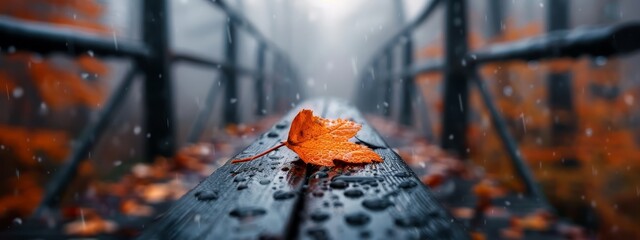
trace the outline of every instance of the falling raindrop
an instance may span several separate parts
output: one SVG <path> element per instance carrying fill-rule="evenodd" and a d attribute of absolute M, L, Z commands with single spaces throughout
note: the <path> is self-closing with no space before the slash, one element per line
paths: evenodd
<path fill-rule="evenodd" d="M 591 137 L 593 134 L 593 130 L 591 128 L 587 128 L 586 130 L 585 128 L 585 134 L 586 136 Z"/>
<path fill-rule="evenodd" d="M 597 66 L 602 66 L 606 65 L 608 60 L 607 59 L 606 57 L 600 56 L 598 57 L 596 57 L 595 60 L 594 60 Z"/>
<path fill-rule="evenodd" d="M 19 98 L 23 96 L 24 92 L 24 90 L 20 87 L 15 87 L 12 92 L 12 96 L 15 98 Z"/>
<path fill-rule="evenodd" d="M 141 132 L 141 127 L 139 126 L 135 126 L 133 130 L 133 132 L 135 135 L 139 135 Z"/>
<path fill-rule="evenodd" d="M 48 113 L 48 107 L 46 103 L 42 102 L 40 103 L 39 114 L 44 115 Z"/>
<path fill-rule="evenodd" d="M 512 97 L 513 92 L 513 88 L 510 86 L 506 86 L 503 88 L 503 92 L 504 96 L 510 97 L 511 95 Z"/>
<path fill-rule="evenodd" d="M 626 94 L 624 97 L 624 101 L 628 106 L 632 106 L 634 102 L 634 96 L 629 94 Z"/>

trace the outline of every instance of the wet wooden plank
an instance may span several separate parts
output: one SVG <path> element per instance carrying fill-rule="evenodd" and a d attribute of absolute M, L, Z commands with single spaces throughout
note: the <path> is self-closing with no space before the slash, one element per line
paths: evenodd
<path fill-rule="evenodd" d="M 468 239 L 467 231 L 436 201 L 427 187 L 423 185 L 409 167 L 381 138 L 366 122 L 358 111 L 342 102 L 332 101 L 328 103 L 326 117 L 350 119 L 363 124 L 363 128 L 356 137 L 357 141 L 370 146 L 385 159 L 383 163 L 362 165 L 340 165 L 330 168 L 309 167 L 310 177 L 303 201 L 303 206 L 297 238 L 302 239 L 357 239 L 361 238 L 372 239 Z"/>
<path fill-rule="evenodd" d="M 300 192 L 305 181 L 306 166 L 289 148 L 283 147 L 277 151 L 253 161 L 236 164 L 227 163 L 175 203 L 171 209 L 165 213 L 142 233 L 139 239 L 282 239 L 289 238 L 296 232 L 297 212 Z M 315 100 L 293 110 L 279 123 L 235 157 L 252 156 L 286 140 L 290 123 L 292 119 L 302 107 L 311 109 L 318 113 L 322 112 L 325 100 Z"/>

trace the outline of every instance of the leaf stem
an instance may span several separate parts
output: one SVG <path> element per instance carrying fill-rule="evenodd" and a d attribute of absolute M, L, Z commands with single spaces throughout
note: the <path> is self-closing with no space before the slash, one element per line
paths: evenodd
<path fill-rule="evenodd" d="M 246 162 L 254 160 L 263 156 L 285 145 L 285 142 L 280 142 L 280 143 L 276 145 L 269 149 L 268 149 L 261 153 L 257 155 L 250 157 L 239 159 L 235 159 L 230 163 L 236 164 L 234 163 Z"/>

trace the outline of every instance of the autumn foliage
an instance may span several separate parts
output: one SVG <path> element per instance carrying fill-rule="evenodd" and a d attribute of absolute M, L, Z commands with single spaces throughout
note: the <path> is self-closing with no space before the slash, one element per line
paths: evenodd
<path fill-rule="evenodd" d="M 106 84 L 104 80 L 109 72 L 108 66 L 88 53 L 74 58 L 63 58 L 46 56 L 11 48 L 3 49 L 0 59 L 0 86 L 7 97 L 1 98 L 0 104 L 3 114 L 0 124 L 0 158 L 4 159 L 2 179 L 3 185 L 0 189 L 0 225 L 5 226 L 8 222 L 28 216 L 41 198 L 46 179 L 51 176 L 50 170 L 60 164 L 69 154 L 71 138 L 78 132 L 78 123 L 68 117 L 69 112 L 76 112 L 80 109 L 98 109 L 104 100 Z M 98 34 L 110 33 L 110 29 L 101 22 L 103 5 L 94 0 L 81 1 L 39 0 L 9 0 L 0 2 L 0 14 L 29 24 L 40 22 L 54 27 L 73 28 Z M 80 180 L 93 173 L 90 165 L 83 164 L 79 169 Z"/>
<path fill-rule="evenodd" d="M 550 61 L 532 62 L 516 61 L 482 65 L 480 72 L 491 92 L 500 113 L 506 121 L 510 131 L 519 144 L 520 151 L 546 192 L 553 204 L 565 214 L 577 221 L 586 221 L 588 211 L 602 218 L 592 230 L 598 232 L 602 238 L 638 238 L 640 234 L 637 225 L 640 208 L 630 203 L 638 200 L 640 179 L 635 173 L 640 167 L 639 137 L 637 123 L 639 108 L 637 102 L 640 97 L 640 88 L 634 83 L 633 76 L 625 76 L 633 66 L 625 66 L 623 59 L 601 58 L 561 59 Z M 472 89 L 470 99 L 470 125 L 467 136 L 470 147 L 470 160 L 483 166 L 489 175 L 515 190 L 523 190 L 507 154 L 491 123 L 491 119 L 477 91 Z M 507 19 L 502 34 L 491 38 L 482 37 L 481 31 L 470 32 L 470 43 L 472 50 L 495 43 L 512 41 L 544 34 L 544 26 L 536 21 L 518 25 L 514 19 Z M 573 109 L 569 111 L 560 111 L 549 108 L 547 74 L 560 72 L 570 72 Z M 431 118 L 436 134 L 440 134 L 439 116 L 445 106 L 441 99 L 442 78 L 440 74 L 432 73 L 418 76 L 417 82 L 429 108 L 435 110 Z M 421 49 L 417 55 L 422 58 L 442 58 L 442 43 L 439 38 Z M 575 129 L 566 136 L 559 136 L 551 130 L 555 123 L 567 123 Z M 440 183 L 438 177 L 431 177 L 425 180 L 428 184 Z"/>

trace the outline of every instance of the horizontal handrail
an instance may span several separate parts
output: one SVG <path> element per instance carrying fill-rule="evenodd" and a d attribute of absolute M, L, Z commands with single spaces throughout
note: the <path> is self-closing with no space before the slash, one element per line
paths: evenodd
<path fill-rule="evenodd" d="M 89 52 L 99 55 L 126 57 L 144 58 L 151 55 L 150 50 L 144 45 L 122 39 L 110 38 L 96 34 L 91 34 L 66 27 L 53 27 L 47 24 L 18 20 L 7 17 L 0 17 L 0 45 L 2 48 L 15 47 L 17 50 L 24 49 L 44 54 L 55 52 L 64 52 L 70 54 L 86 54 Z"/>
<path fill-rule="evenodd" d="M 46 187 L 43 199 L 33 216 L 37 217 L 42 216 L 50 207 L 56 205 L 63 196 L 64 191 L 76 174 L 76 171 L 80 163 L 86 159 L 91 148 L 106 129 L 113 118 L 112 116 L 122 104 L 134 81 L 137 73 L 137 68 L 135 64 L 126 74 L 124 78 L 107 101 L 96 120 L 85 127 L 77 141 L 78 144 L 72 148 L 72 153 L 64 162 L 59 171 L 57 171 Z"/>
<path fill-rule="evenodd" d="M 387 72 L 383 72 L 378 74 L 380 78 L 389 80 L 398 79 L 402 79 L 412 77 L 421 74 L 437 72 L 441 72 L 443 70 L 444 64 L 439 58 L 434 60 L 429 60 L 420 62 L 412 65 L 410 69 L 406 70 L 402 70 L 391 72 L 391 75 Z"/>
<path fill-rule="evenodd" d="M 575 58 L 586 55 L 594 57 L 615 55 L 631 53 L 636 50 L 640 49 L 640 22 L 628 22 L 624 23 L 600 28 L 589 28 L 565 31 L 557 31 L 541 36 L 507 43 L 495 44 L 483 50 L 478 51 L 468 55 L 467 60 L 470 64 L 477 63 L 482 63 L 499 61 L 520 60 L 537 60 L 568 57 Z"/>
<path fill-rule="evenodd" d="M 471 65 L 494 62 L 517 60 L 530 61 L 563 58 L 575 58 L 583 56 L 600 57 L 628 54 L 635 51 L 640 50 L 640 22 L 629 22 L 611 26 L 596 28 L 588 28 L 569 31 L 558 31 L 539 36 L 506 43 L 494 44 L 490 47 L 467 54 L 465 58 L 465 64 Z M 436 59 L 413 64 L 408 71 L 397 71 L 389 75 L 383 74 L 379 76 L 394 79 L 410 77 L 425 73 L 441 71 L 444 66 L 441 59 Z"/>
<path fill-rule="evenodd" d="M 399 41 L 404 37 L 412 32 L 416 28 L 426 20 L 433 13 L 440 2 L 440 0 L 431 0 L 425 7 L 415 19 L 403 26 L 400 30 L 395 33 L 380 47 L 378 52 L 374 53 L 371 59 L 375 59 L 364 66 L 371 66 L 375 60 L 380 57 L 384 56 L 385 52 L 392 47 Z"/>
<path fill-rule="evenodd" d="M 198 56 L 188 54 L 180 53 L 176 53 L 172 55 L 172 60 L 175 62 L 186 62 L 192 64 L 205 66 L 213 69 L 217 69 L 233 71 L 239 74 L 249 75 L 254 77 L 259 75 L 262 73 L 246 68 L 237 66 L 233 66 L 224 62 L 205 58 Z"/>
<path fill-rule="evenodd" d="M 553 207 L 548 203 L 544 194 L 537 184 L 520 153 L 517 144 L 510 134 L 504 120 L 497 110 L 489 92 L 477 72 L 476 67 L 481 64 L 493 62 L 516 60 L 534 61 L 539 60 L 563 58 L 575 58 L 583 56 L 598 57 L 604 57 L 627 54 L 640 49 L 640 22 L 629 22 L 606 27 L 578 29 L 569 31 L 556 31 L 540 36 L 506 43 L 494 44 L 485 49 L 466 54 L 460 60 L 461 70 L 471 71 L 467 78 L 477 85 L 485 105 L 488 109 L 497 132 L 505 147 L 516 171 L 527 187 L 527 192 L 548 210 L 553 211 Z M 407 66 L 397 72 L 390 69 L 379 71 L 377 76 L 387 82 L 403 79 L 410 79 L 421 73 L 442 71 L 451 66 L 447 66 L 441 58 Z M 437 6 L 437 1 L 432 1 L 423 11 L 418 18 L 404 27 L 376 52 L 369 63 L 363 67 L 368 70 L 375 68 L 375 64 L 382 60 L 384 54 L 390 54 L 391 49 L 401 37 L 409 35 Z M 363 76 L 361 81 L 366 81 L 368 76 Z M 448 4 L 447 8 L 455 7 L 455 5 Z M 450 34 L 452 29 L 448 29 L 447 34 Z M 446 21 L 453 21 L 447 17 Z M 456 27 L 447 25 L 448 28 Z"/>
<path fill-rule="evenodd" d="M 230 21 L 234 23 L 238 26 L 244 28 L 246 32 L 253 36 L 258 42 L 265 45 L 269 49 L 277 56 L 286 60 L 287 63 L 290 63 L 289 59 L 279 47 L 274 43 L 268 40 L 248 19 L 237 11 L 231 7 L 223 0 L 206 0 L 212 3 L 221 10 L 226 13 Z"/>
<path fill-rule="evenodd" d="M 92 147 L 98 140 L 108 126 L 112 117 L 125 100 L 140 66 L 149 67 L 149 61 L 157 58 L 156 53 L 159 55 L 172 51 L 164 46 L 157 47 L 149 43 L 134 42 L 118 39 L 100 35 L 87 33 L 80 30 L 64 27 L 57 27 L 42 23 L 29 22 L 0 16 L 0 50 L 8 49 L 23 50 L 44 54 L 58 52 L 69 55 L 92 54 L 103 56 L 127 57 L 132 58 L 134 64 L 98 113 L 98 117 L 84 128 L 66 160 L 47 185 L 42 201 L 32 217 L 40 217 L 58 204 L 69 184 L 75 177 L 79 164 L 86 159 Z M 169 56 L 172 62 L 184 62 L 251 76 L 260 81 L 282 75 L 283 73 L 273 72 L 269 74 L 265 72 L 263 66 L 253 70 L 227 63 L 187 54 L 177 53 Z M 256 37 L 262 46 L 269 47 L 278 61 L 282 62 L 287 76 L 297 78 L 290 61 L 284 53 L 257 31 L 255 27 L 241 15 L 231 9 L 221 1 L 213 1 L 225 11 L 233 22 L 248 29 L 252 36 Z M 209 93 L 207 98 L 210 103 L 216 94 Z M 196 131 L 204 127 L 204 120 L 196 127 Z M 147 82 L 150 77 L 147 72 Z M 218 89 L 213 84 L 212 89 Z M 145 21 L 146 24 L 154 21 Z M 209 114 L 210 111 L 202 114 Z"/>

